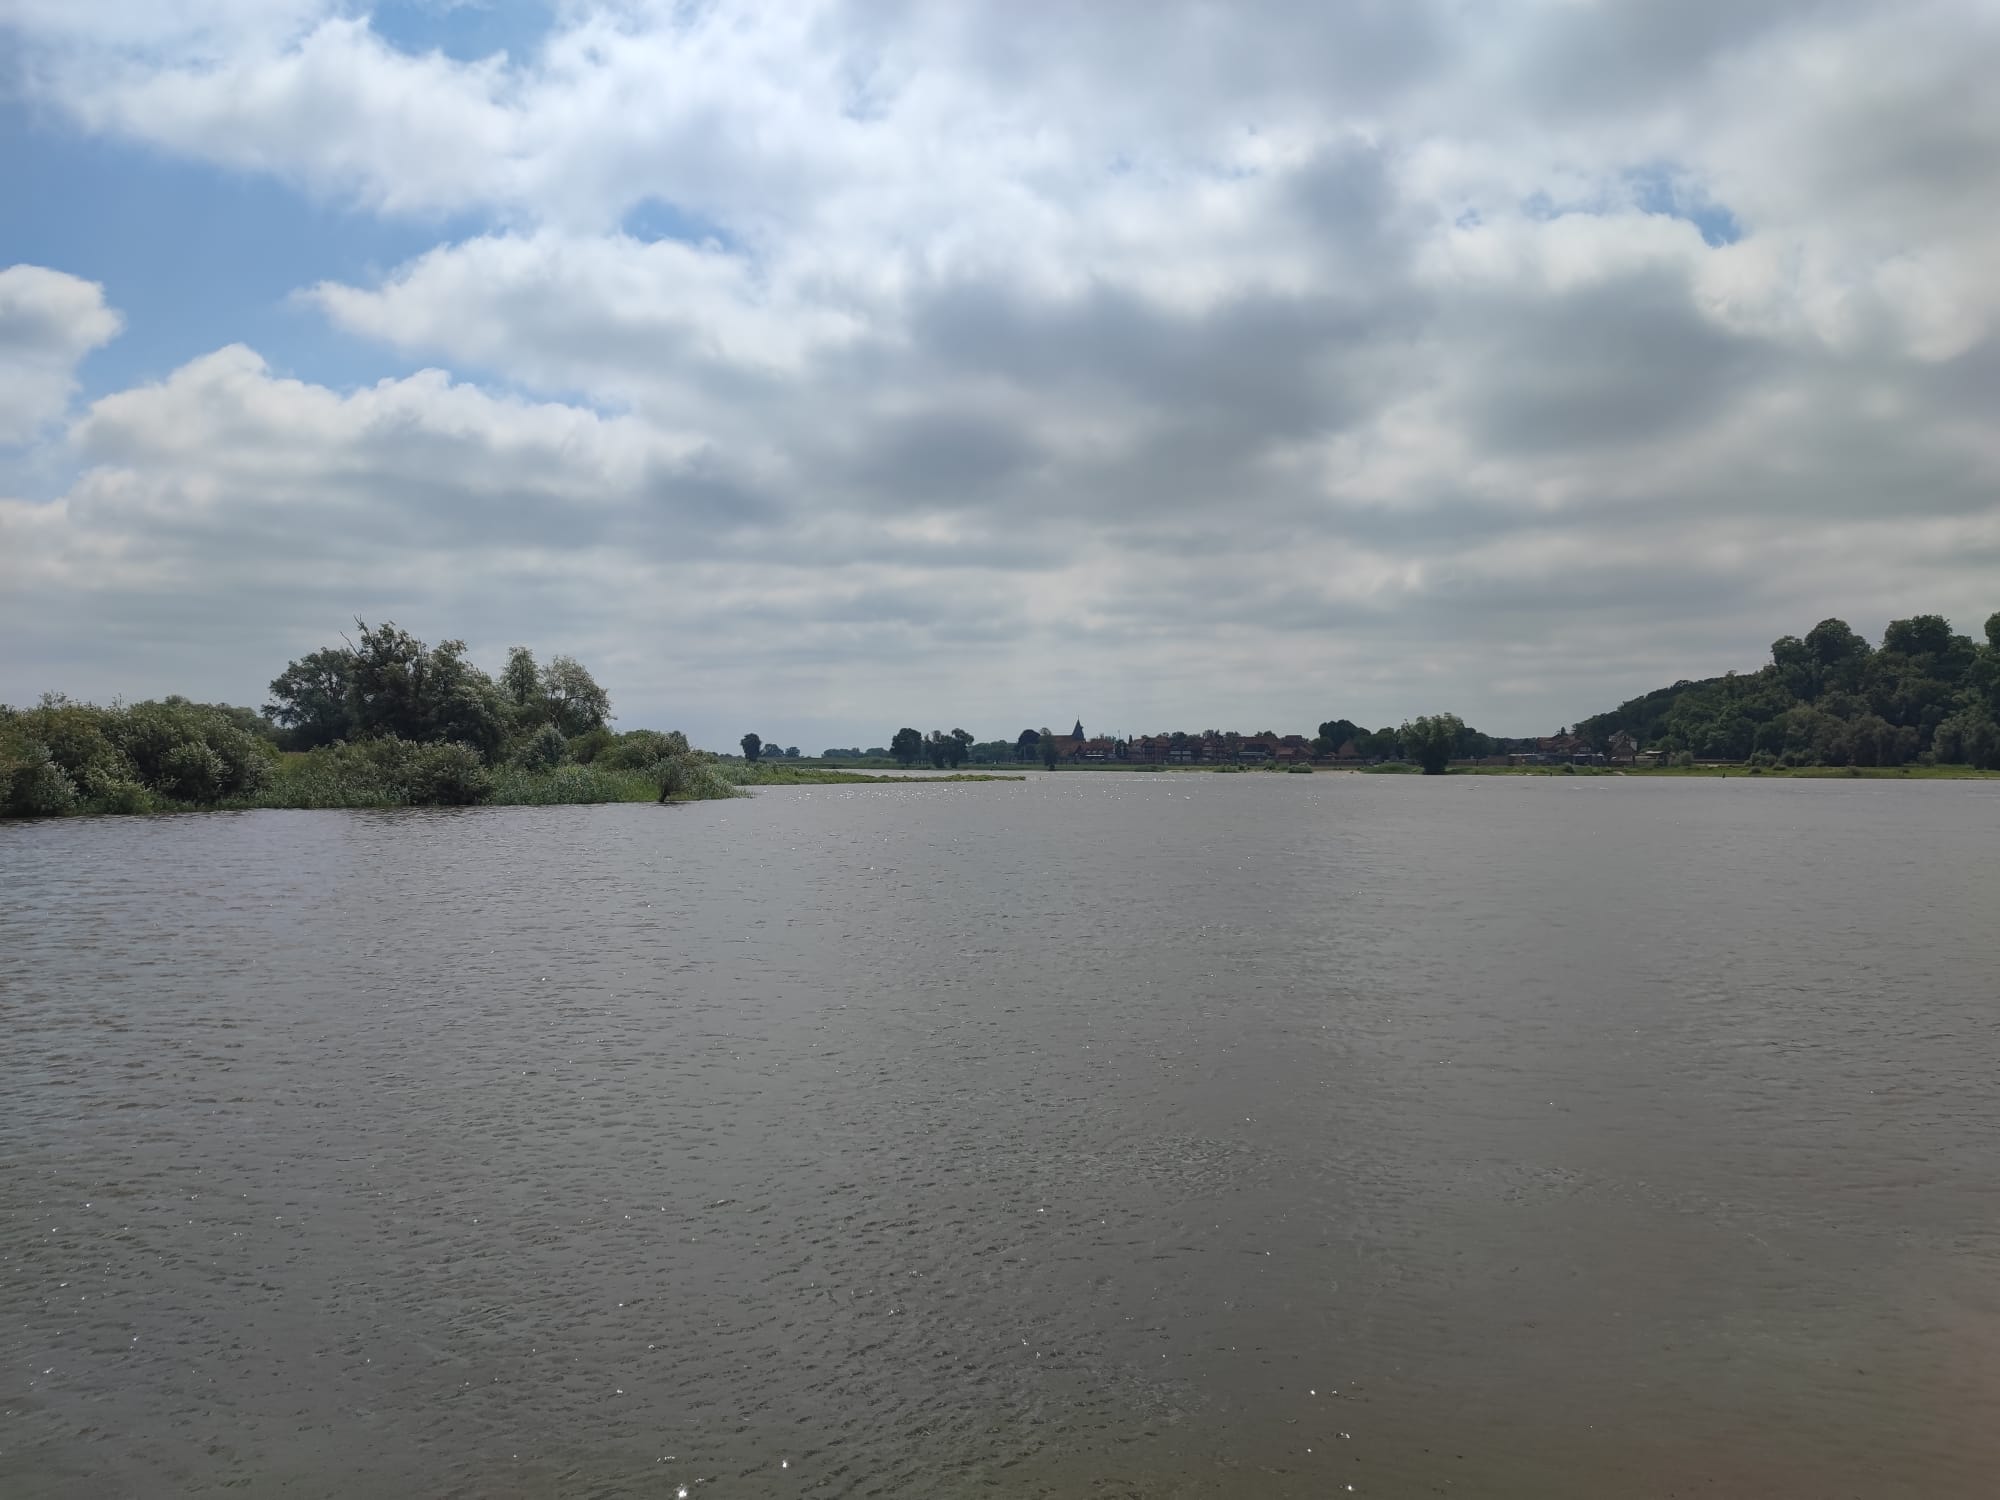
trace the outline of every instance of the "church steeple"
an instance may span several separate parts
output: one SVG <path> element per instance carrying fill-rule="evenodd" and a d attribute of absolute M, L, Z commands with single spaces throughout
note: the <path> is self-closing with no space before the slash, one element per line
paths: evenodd
<path fill-rule="evenodd" d="M 1083 726 L 1079 717 L 1073 730 L 1073 738 L 1080 742 L 1085 738 Z"/>

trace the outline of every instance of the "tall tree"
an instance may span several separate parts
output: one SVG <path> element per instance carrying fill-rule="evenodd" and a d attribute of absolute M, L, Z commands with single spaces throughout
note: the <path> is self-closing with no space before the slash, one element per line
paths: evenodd
<path fill-rule="evenodd" d="M 1352 721 L 1343 718 L 1323 722 L 1319 725 L 1315 745 L 1323 753 L 1331 754 L 1338 751 L 1341 746 L 1362 736 L 1366 731 Z"/>
<path fill-rule="evenodd" d="M 754 763 L 759 760 L 762 749 L 762 741 L 760 736 L 754 733 L 745 733 L 740 742 L 746 761 Z"/>
<path fill-rule="evenodd" d="M 571 656 L 559 655 L 552 659 L 542 674 L 542 686 L 550 718 L 566 736 L 573 737 L 605 726 L 611 717 L 609 696 L 584 666 Z"/>
<path fill-rule="evenodd" d="M 1059 752 L 1055 737 L 1049 729 L 1045 727 L 1039 733 L 1038 741 L 1046 770 L 1052 771 L 1057 768 Z"/>
<path fill-rule="evenodd" d="M 365 738 L 392 736 L 418 742 L 453 741 L 467 743 L 489 757 L 500 747 L 508 731 L 508 713 L 495 683 L 465 658 L 465 642 L 446 639 L 433 648 L 389 621 L 372 628 L 356 620 L 360 640 L 353 653 L 350 700 L 354 733 Z"/>
<path fill-rule="evenodd" d="M 273 701 L 265 706 L 265 714 L 291 730 L 294 748 L 307 749 L 352 737 L 353 726 L 350 696 L 354 652 L 344 647 L 328 647 L 292 661 L 268 686 Z"/>
<path fill-rule="evenodd" d="M 907 726 L 896 731 L 889 747 L 892 755 L 903 767 L 910 767 L 924 752 L 924 738 L 918 730 Z"/>
<path fill-rule="evenodd" d="M 1463 722 L 1454 714 L 1440 714 L 1431 716 L 1420 716 L 1405 723 L 1398 732 L 1405 751 L 1414 757 L 1426 775 L 1443 774 L 1465 730 Z"/>
<path fill-rule="evenodd" d="M 508 700 L 518 711 L 539 712 L 542 707 L 543 689 L 541 672 L 530 648 L 518 645 L 511 648 L 500 678 L 501 686 Z"/>
<path fill-rule="evenodd" d="M 1022 761 L 1029 761 L 1035 757 L 1041 738 L 1039 732 L 1031 728 L 1022 730 L 1015 743 L 1017 758 Z"/>

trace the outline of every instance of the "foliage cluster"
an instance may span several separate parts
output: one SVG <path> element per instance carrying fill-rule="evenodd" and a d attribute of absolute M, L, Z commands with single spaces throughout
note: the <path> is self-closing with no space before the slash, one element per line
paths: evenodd
<path fill-rule="evenodd" d="M 76 812 L 139 812 L 194 807 L 357 807 L 707 799 L 736 795 L 730 783 L 679 732 L 612 731 L 609 697 L 579 662 L 560 655 L 541 668 L 527 648 L 515 647 L 497 681 L 468 661 L 462 641 L 430 646 L 388 622 L 372 628 L 357 620 L 359 641 L 311 653 L 291 663 L 271 684 L 273 701 L 264 711 L 177 698 L 103 708 L 52 695 L 30 710 L 0 710 L 0 816 L 45 816 Z"/>
<path fill-rule="evenodd" d="M 199 704 L 182 697 L 107 707 L 74 702 L 60 695 L 46 695 L 34 709 L 0 711 L 0 816 L 48 816 L 74 812 L 143 812 L 158 807 L 211 804 L 257 796 L 272 780 L 278 748 L 258 731 L 255 713 L 222 705 Z"/>
<path fill-rule="evenodd" d="M 1314 742 L 1316 753 L 1336 756 L 1349 747 L 1356 756 L 1371 761 L 1423 761 L 1419 743 L 1410 740 L 1413 730 L 1425 746 L 1435 746 L 1428 727 L 1439 719 L 1450 721 L 1452 741 L 1447 759 L 1477 759 L 1494 753 L 1493 738 L 1468 726 L 1454 715 L 1416 718 L 1399 727 L 1384 727 L 1373 732 L 1350 720 L 1341 718 L 1320 723 Z"/>
<path fill-rule="evenodd" d="M 1748 760 L 1775 766 L 1892 767 L 1915 763 L 1963 764 L 1986 769 L 2000 768 L 2000 612 L 1985 621 L 1983 643 L 1954 632 L 1945 616 L 1923 615 L 1890 623 L 1876 647 L 1839 619 L 1823 620 L 1803 637 L 1785 636 L 1773 644 L 1769 663 L 1755 672 L 1679 683 L 1633 699 L 1577 726 L 1577 733 L 1602 749 L 1620 730 L 1670 758 Z"/>
<path fill-rule="evenodd" d="M 292 662 L 271 683 L 266 715 L 281 728 L 284 748 L 306 750 L 337 743 L 392 737 L 419 743 L 454 742 L 470 745 L 489 761 L 525 754 L 548 768 L 552 736 L 564 741 L 606 729 L 611 717 L 608 695 L 579 661 L 561 654 L 540 667 L 528 647 L 514 646 L 497 681 L 467 659 L 464 641 L 448 640 L 432 647 L 389 621 L 372 627 L 357 619 L 358 641 L 322 648 Z"/>
<path fill-rule="evenodd" d="M 888 750 L 899 765 L 910 767 L 920 760 L 927 760 L 936 769 L 954 769 L 969 760 L 974 744 L 974 736 L 961 728 L 931 731 L 928 736 L 908 726 L 896 730 Z"/>

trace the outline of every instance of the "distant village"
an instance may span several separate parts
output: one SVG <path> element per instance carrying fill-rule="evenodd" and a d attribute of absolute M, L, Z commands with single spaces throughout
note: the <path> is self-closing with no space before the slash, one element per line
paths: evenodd
<path fill-rule="evenodd" d="M 1087 735 L 1080 719 L 1069 733 L 1052 735 L 1056 764 L 1119 764 L 1361 767 L 1396 758 L 1374 746 L 1364 749 L 1353 737 L 1334 744 L 1322 737 L 1264 732 L 1246 734 L 1232 731 L 1177 732 L 1123 738 Z M 1631 734 L 1617 731 L 1602 749 L 1567 731 L 1552 736 L 1511 739 L 1491 737 L 1489 754 L 1458 758 L 1454 764 L 1495 766 L 1551 764 L 1632 765 L 1659 759 L 1659 752 L 1642 752 Z M 1026 761 L 1047 759 L 1038 731 L 1025 731 L 1016 743 L 1016 759 Z"/>

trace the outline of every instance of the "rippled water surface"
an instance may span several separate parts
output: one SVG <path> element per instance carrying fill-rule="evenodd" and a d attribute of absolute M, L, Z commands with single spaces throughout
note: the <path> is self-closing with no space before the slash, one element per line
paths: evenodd
<path fill-rule="evenodd" d="M 1986 784 L 1068 775 L 1014 784 L 774 789 L 732 804 L 376 813 L 261 813 L 0 826 L 0 1492 L 9 1495 L 863 1496 L 1992 1496 L 2000 1466 L 2000 788 Z"/>

